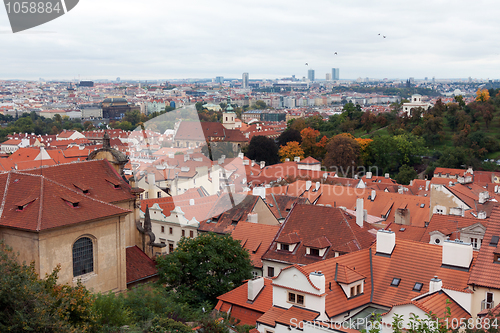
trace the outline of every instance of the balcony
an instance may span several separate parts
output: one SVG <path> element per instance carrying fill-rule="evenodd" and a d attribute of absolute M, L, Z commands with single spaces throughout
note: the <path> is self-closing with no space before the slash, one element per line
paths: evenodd
<path fill-rule="evenodd" d="M 488 303 L 486 299 L 481 301 L 481 311 L 487 309 L 492 309 L 494 307 L 494 303 L 493 301 L 489 302 Z"/>

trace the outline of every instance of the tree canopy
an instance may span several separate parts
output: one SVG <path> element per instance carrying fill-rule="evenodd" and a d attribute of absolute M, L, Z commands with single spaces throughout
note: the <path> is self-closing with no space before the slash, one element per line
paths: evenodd
<path fill-rule="evenodd" d="M 168 255 L 159 257 L 157 259 L 160 282 L 165 283 L 167 290 L 175 290 L 178 297 L 189 303 L 198 305 L 207 302 L 214 305 L 217 297 L 229 291 L 242 284 L 244 280 L 251 278 L 252 267 L 249 254 L 241 245 L 239 241 L 232 239 L 230 235 L 221 236 L 211 233 L 200 235 L 194 239 L 182 238 L 174 252 Z"/>
<path fill-rule="evenodd" d="M 253 136 L 249 144 L 246 148 L 246 155 L 249 159 L 257 161 L 265 161 L 267 165 L 271 165 L 279 162 L 278 150 L 279 151 L 278 147 L 273 139 L 268 138 L 264 136 Z"/>

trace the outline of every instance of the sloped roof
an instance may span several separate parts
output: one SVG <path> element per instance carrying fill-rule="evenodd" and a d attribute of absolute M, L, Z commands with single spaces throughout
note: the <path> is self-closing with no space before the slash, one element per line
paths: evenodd
<path fill-rule="evenodd" d="M 456 290 L 468 290 L 469 271 L 452 269 L 442 265 L 442 246 L 399 239 L 396 239 L 396 245 L 390 257 L 378 255 L 376 253 L 376 242 L 369 248 L 315 263 L 302 267 L 306 272 L 322 271 L 325 276 L 326 292 L 326 309 L 328 316 L 332 317 L 369 303 L 390 307 L 397 304 L 407 303 L 417 296 L 429 292 L 429 282 L 434 276 L 438 276 L 443 282 L 443 288 L 448 288 Z M 335 275 L 337 263 L 350 268 L 357 273 L 365 277 L 364 288 L 364 293 L 353 298 L 347 299 L 342 289 L 335 281 Z M 422 283 L 423 287 L 420 292 L 412 290 L 416 282 Z M 402 279 L 398 287 L 390 286 L 394 278 Z M 475 265 L 477 253 L 474 253 L 473 265 Z"/>
<path fill-rule="evenodd" d="M 81 193 L 74 188 L 70 188 L 53 180 L 46 176 L 27 174 L 12 171 L 0 175 L 0 195 L 1 205 L 0 226 L 38 232 L 44 230 L 101 219 L 113 216 L 129 214 L 129 211 L 90 197 Z"/>
<path fill-rule="evenodd" d="M 286 218 L 291 209 L 294 204 L 305 204 L 309 203 L 307 198 L 291 196 L 275 194 L 271 193 L 266 195 L 266 203 L 271 211 L 277 219 Z"/>
<path fill-rule="evenodd" d="M 500 265 L 494 262 L 495 254 L 496 253 L 500 254 L 500 241 L 498 245 L 494 245 L 492 242 L 495 236 L 500 237 L 500 208 L 493 208 L 488 224 L 476 262 L 472 269 L 469 281 L 470 284 L 491 288 L 500 289 Z"/>
<path fill-rule="evenodd" d="M 234 314 L 231 310 L 231 315 L 236 318 L 241 320 L 243 324 L 255 325 L 256 320 L 258 318 L 272 307 L 272 300 L 273 296 L 272 292 L 271 279 L 264 278 L 264 286 L 253 302 L 248 302 L 248 281 L 244 284 L 216 298 L 219 300 L 219 301 L 215 309 L 226 312 L 229 310 L 229 306 L 236 306 L 246 310 L 247 314 L 246 317 L 244 311 L 238 311 Z"/>
<path fill-rule="evenodd" d="M 293 208 L 288 217 L 284 222 L 280 231 L 275 241 L 263 257 L 263 259 L 292 263 L 307 264 L 335 256 L 335 252 L 346 253 L 369 247 L 375 239 L 374 234 L 369 231 L 374 228 L 365 222 L 363 229 L 356 224 L 355 216 L 345 213 L 342 209 L 323 206 L 318 206 L 303 204 L 297 204 Z M 306 255 L 306 244 L 328 245 L 328 241 L 330 244 L 323 258 L 310 255 Z M 286 243 L 286 241 L 300 242 L 293 252 L 277 250 L 277 243 L 280 242 Z M 290 235 L 298 235 L 289 240 Z"/>
<path fill-rule="evenodd" d="M 246 221 L 247 216 L 252 210 L 260 197 L 257 196 L 234 193 L 230 194 L 224 193 L 211 208 L 207 216 L 208 219 L 200 223 L 199 230 L 205 232 L 213 232 L 221 234 L 232 233 L 236 225 L 240 221 Z M 233 201 L 235 204 L 233 207 Z"/>
<path fill-rule="evenodd" d="M 455 240 L 453 239 L 459 238 L 459 229 L 465 228 L 473 225 L 479 223 L 486 227 L 490 219 L 482 219 L 472 218 L 450 215 L 433 214 L 430 220 L 429 224 L 427 228 L 427 232 L 423 233 L 421 240 L 423 242 L 430 242 L 430 237 L 429 233 L 433 231 L 439 231 L 445 235 L 450 236 L 450 239 Z"/>
<path fill-rule="evenodd" d="M 268 249 L 280 227 L 277 225 L 268 225 L 246 222 L 240 222 L 233 231 L 231 235 L 233 239 L 240 240 L 243 247 L 248 250 L 253 266 L 256 267 L 262 268 L 263 266 L 261 258 Z"/>
<path fill-rule="evenodd" d="M 155 262 L 144 253 L 141 249 L 136 246 L 126 247 L 126 272 L 127 284 L 133 283 L 139 281 L 158 275 L 156 267 Z"/>
<path fill-rule="evenodd" d="M 136 197 L 131 192 L 130 185 L 125 182 L 117 173 L 107 160 L 96 160 L 94 161 L 87 161 L 56 165 L 43 168 L 33 169 L 18 171 L 20 173 L 36 175 L 42 175 L 47 179 L 53 180 L 69 188 L 79 190 L 74 184 L 76 180 L 80 183 L 85 185 L 89 190 L 86 196 L 95 199 L 110 203 L 114 203 L 132 200 Z M 113 180 L 117 184 L 116 186 L 109 180 Z"/>

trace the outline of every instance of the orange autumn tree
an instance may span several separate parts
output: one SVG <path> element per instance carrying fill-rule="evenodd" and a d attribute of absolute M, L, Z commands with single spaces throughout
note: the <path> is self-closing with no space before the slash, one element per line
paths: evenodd
<path fill-rule="evenodd" d="M 305 156 L 311 156 L 319 158 L 323 157 L 325 153 L 325 149 L 328 139 L 324 135 L 319 141 L 318 139 L 320 135 L 319 131 L 309 127 L 304 129 L 300 132 L 302 139 L 301 147 L 303 150 Z"/>
<path fill-rule="evenodd" d="M 289 141 L 285 146 L 281 146 L 279 150 L 279 154 L 281 162 L 284 162 L 286 158 L 292 160 L 297 156 L 301 158 L 302 160 L 304 157 L 304 152 L 299 143 L 295 141 Z"/>
<path fill-rule="evenodd" d="M 367 149 L 368 147 L 373 141 L 372 139 L 355 138 L 356 142 L 357 141 L 360 146 L 360 159 L 363 164 L 368 158 L 369 153 Z"/>
<path fill-rule="evenodd" d="M 490 97 L 489 92 L 487 89 L 478 89 L 476 93 L 477 97 L 476 96 L 476 101 L 480 101 L 484 102 L 488 101 Z"/>

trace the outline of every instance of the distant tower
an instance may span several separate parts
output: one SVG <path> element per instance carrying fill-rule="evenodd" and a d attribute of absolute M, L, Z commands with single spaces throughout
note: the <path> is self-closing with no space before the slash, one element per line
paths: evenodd
<path fill-rule="evenodd" d="M 236 115 L 231 105 L 231 100 L 229 96 L 227 98 L 227 106 L 223 113 L 223 126 L 228 129 L 235 129 L 236 125 L 235 118 L 236 120 Z"/>
<path fill-rule="evenodd" d="M 339 68 L 332 68 L 332 80 L 339 80 Z"/>
<path fill-rule="evenodd" d="M 243 89 L 247 89 L 249 86 L 249 74 L 247 73 L 243 73 L 242 76 L 242 87 Z"/>
<path fill-rule="evenodd" d="M 215 79 L 215 83 L 217 83 L 222 84 L 224 81 L 224 77 L 222 76 L 217 76 Z"/>
<path fill-rule="evenodd" d="M 326 78 L 325 76 L 326 81 L 331 81 L 331 74 L 330 73 L 326 73 Z"/>
<path fill-rule="evenodd" d="M 313 69 L 309 69 L 308 72 L 308 80 L 312 82 L 314 81 L 315 77 L 315 71 Z"/>

